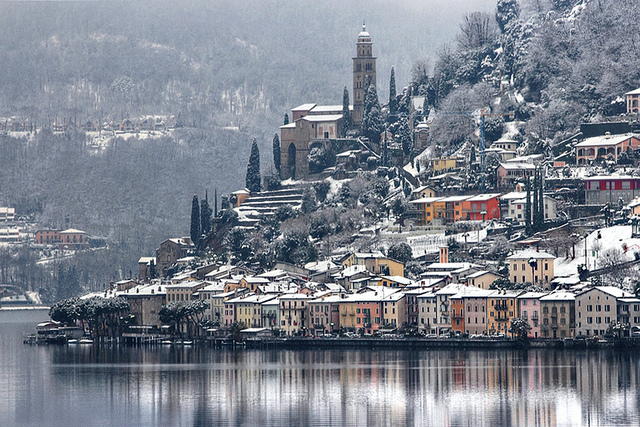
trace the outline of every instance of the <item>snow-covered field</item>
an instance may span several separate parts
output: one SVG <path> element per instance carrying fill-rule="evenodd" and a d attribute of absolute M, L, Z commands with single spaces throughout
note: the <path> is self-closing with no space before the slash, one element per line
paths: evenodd
<path fill-rule="evenodd" d="M 598 257 L 608 251 L 614 249 L 618 249 L 623 252 L 624 259 L 628 261 L 635 259 L 635 253 L 640 251 L 640 238 L 631 238 L 631 225 L 620 225 L 592 231 L 586 239 L 587 249 L 587 259 L 585 263 L 585 239 L 582 239 L 576 246 L 576 259 L 559 257 L 555 261 L 555 276 L 558 277 L 577 275 L 577 269 L 579 265 L 587 265 L 587 268 L 591 270 L 602 267 L 598 263 Z"/>

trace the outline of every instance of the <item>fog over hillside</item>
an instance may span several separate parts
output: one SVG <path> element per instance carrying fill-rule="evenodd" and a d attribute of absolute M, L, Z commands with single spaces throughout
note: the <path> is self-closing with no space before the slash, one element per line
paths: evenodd
<path fill-rule="evenodd" d="M 0 2 L 0 118 L 18 117 L 37 124 L 38 135 L 0 135 L 0 205 L 16 206 L 19 214 L 33 214 L 42 226 L 79 228 L 122 246 L 117 259 L 103 271 L 111 280 L 134 267 L 136 256 L 151 254 L 162 239 L 189 233 L 189 213 L 192 194 L 227 194 L 243 186 L 251 139 L 258 138 L 264 172 L 271 166 L 271 140 L 287 111 L 304 102 L 341 104 L 343 86 L 351 90 L 356 37 L 364 20 L 372 36 L 377 64 L 380 101 L 387 100 L 390 70 L 393 65 L 399 90 L 409 82 L 413 63 L 427 59 L 433 65 L 438 47 L 453 40 L 463 16 L 474 11 L 494 12 L 495 0 L 335 1 L 303 2 L 279 1 L 226 1 L 146 2 Z M 87 150 L 85 132 L 71 131 L 55 135 L 47 130 L 54 123 L 116 122 L 145 115 L 175 116 L 184 126 L 171 135 L 155 140 L 120 139 L 101 152 Z"/>

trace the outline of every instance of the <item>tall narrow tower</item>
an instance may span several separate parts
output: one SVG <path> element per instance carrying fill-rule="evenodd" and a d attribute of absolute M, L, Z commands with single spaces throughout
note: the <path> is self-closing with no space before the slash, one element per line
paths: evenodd
<path fill-rule="evenodd" d="M 358 35 L 356 46 L 357 54 L 353 59 L 353 101 L 352 124 L 358 128 L 362 123 L 364 107 L 365 87 L 367 80 L 370 79 L 370 84 L 376 85 L 376 59 L 372 54 L 372 44 L 371 37 L 367 31 L 363 22 L 362 30 Z"/>

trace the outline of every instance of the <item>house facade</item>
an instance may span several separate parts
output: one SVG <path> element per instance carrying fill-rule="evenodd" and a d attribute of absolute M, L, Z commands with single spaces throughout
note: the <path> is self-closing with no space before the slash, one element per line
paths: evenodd
<path fill-rule="evenodd" d="M 509 267 L 510 281 L 513 283 L 529 283 L 549 289 L 551 280 L 554 278 L 554 262 L 556 257 L 546 252 L 532 249 L 528 249 L 509 256 L 505 259 L 509 262 Z"/>
<path fill-rule="evenodd" d="M 625 202 L 630 202 L 636 197 L 640 195 L 640 177 L 626 176 L 594 176 L 585 178 L 585 204 L 592 205 L 617 204 L 620 198 Z"/>
<path fill-rule="evenodd" d="M 599 159 L 607 159 L 617 162 L 620 155 L 624 152 L 633 150 L 640 147 L 640 139 L 632 134 L 614 135 L 608 133 L 602 136 L 597 136 L 588 138 L 581 142 L 575 145 L 574 149 L 576 157 L 576 163 L 579 165 L 584 165 Z"/>

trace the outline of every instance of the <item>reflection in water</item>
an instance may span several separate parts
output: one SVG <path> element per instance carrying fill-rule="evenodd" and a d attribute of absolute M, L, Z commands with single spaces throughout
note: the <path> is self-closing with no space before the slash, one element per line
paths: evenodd
<path fill-rule="evenodd" d="M 21 344 L 21 334 L 0 324 L 0 361 L 0 425 L 35 424 L 76 425 L 82 424 L 143 425 L 403 425 L 464 426 L 495 425 L 638 425 L 638 357 L 631 352 L 597 351 L 441 351 L 336 350 L 316 351 L 293 351 L 225 350 L 196 347 L 131 348 L 115 346 L 68 346 L 32 347 Z"/>

